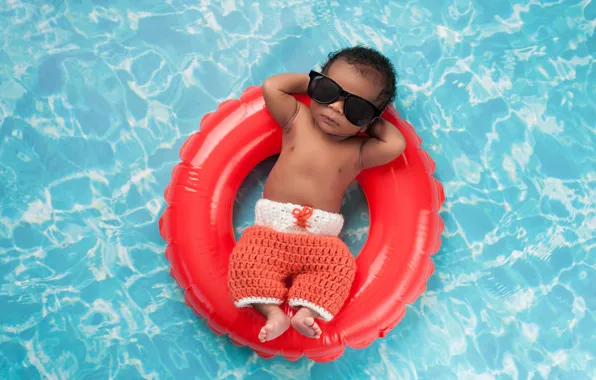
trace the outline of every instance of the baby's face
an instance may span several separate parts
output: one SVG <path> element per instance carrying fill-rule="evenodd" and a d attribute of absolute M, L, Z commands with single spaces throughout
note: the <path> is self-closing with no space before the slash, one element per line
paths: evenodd
<path fill-rule="evenodd" d="M 379 107 L 377 98 L 383 88 L 378 74 L 373 72 L 365 76 L 358 72 L 356 67 L 341 59 L 334 62 L 325 74 L 332 79 L 346 91 L 350 93 L 361 97 L 369 101 Z M 326 133 L 332 135 L 343 138 L 353 136 L 365 130 L 365 127 L 359 127 L 348 121 L 344 115 L 344 98 L 342 97 L 332 104 L 322 104 L 312 101 L 310 107 L 313 118 L 317 126 Z"/>

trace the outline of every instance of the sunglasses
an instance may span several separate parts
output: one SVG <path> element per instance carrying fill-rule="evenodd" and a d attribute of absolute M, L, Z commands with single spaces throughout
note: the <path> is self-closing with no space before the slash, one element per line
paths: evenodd
<path fill-rule="evenodd" d="M 344 115 L 349 122 L 359 127 L 363 127 L 367 125 L 376 118 L 380 116 L 382 111 L 366 99 L 350 93 L 342 89 L 336 82 L 322 74 L 311 70 L 309 75 L 310 79 L 308 87 L 308 96 L 313 100 L 321 104 L 329 104 L 333 103 L 342 96 L 344 97 Z"/>

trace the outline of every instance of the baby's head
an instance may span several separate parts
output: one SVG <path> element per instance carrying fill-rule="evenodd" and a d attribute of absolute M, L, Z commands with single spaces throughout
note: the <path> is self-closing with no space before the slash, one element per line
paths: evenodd
<path fill-rule="evenodd" d="M 328 59 L 322 66 L 322 74 L 333 81 L 318 77 L 315 73 L 311 73 L 311 79 L 309 87 L 309 94 L 313 100 L 310 107 L 312 115 L 317 125 L 326 133 L 340 137 L 349 137 L 364 131 L 372 122 L 395 98 L 396 86 L 396 75 L 392 64 L 385 56 L 373 49 L 360 46 L 340 50 L 329 55 Z M 357 97 L 351 98 L 345 94 L 337 98 L 339 91 L 338 86 L 346 92 Z M 346 115 L 344 111 L 344 105 L 348 99 L 345 107 Z M 363 98 L 365 102 L 358 98 Z"/>

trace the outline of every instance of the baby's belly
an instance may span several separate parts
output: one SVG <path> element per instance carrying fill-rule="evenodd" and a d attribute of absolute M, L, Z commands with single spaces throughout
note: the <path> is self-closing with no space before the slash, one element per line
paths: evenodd
<path fill-rule="evenodd" d="M 299 205 L 310 206 L 317 209 L 335 213 L 339 213 L 345 189 L 346 186 L 338 181 L 334 181 L 329 179 L 295 175 L 291 176 L 281 175 L 276 175 L 272 172 L 266 182 L 263 197 L 275 201 L 285 203 L 291 203 Z"/>

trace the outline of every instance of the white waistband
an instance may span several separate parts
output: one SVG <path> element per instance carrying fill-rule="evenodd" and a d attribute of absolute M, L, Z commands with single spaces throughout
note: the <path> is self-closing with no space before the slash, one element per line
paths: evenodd
<path fill-rule="evenodd" d="M 344 220 L 343 215 L 316 209 L 311 209 L 312 213 L 302 219 L 304 223 L 301 223 L 295 214 L 302 212 L 307 208 L 302 206 L 289 203 L 281 203 L 265 199 L 262 199 L 256 202 L 255 213 L 255 225 L 271 228 L 279 232 L 288 233 L 309 234 L 327 236 L 338 236 L 343 226 Z"/>

